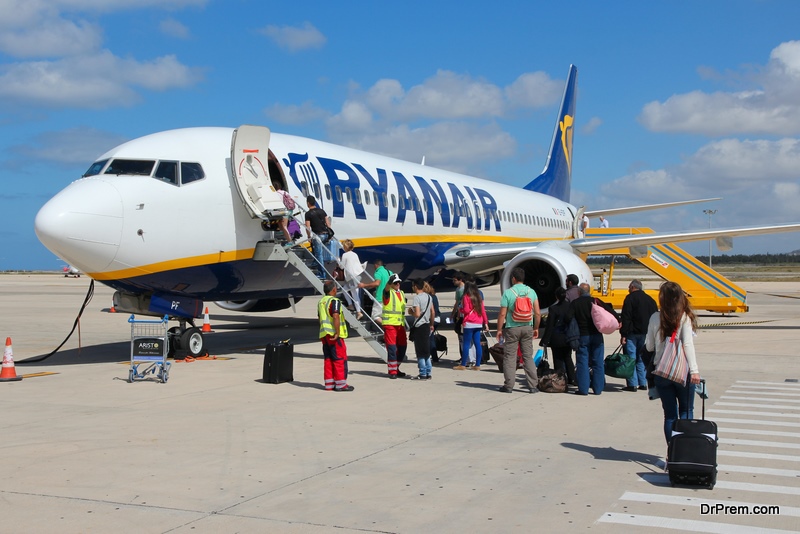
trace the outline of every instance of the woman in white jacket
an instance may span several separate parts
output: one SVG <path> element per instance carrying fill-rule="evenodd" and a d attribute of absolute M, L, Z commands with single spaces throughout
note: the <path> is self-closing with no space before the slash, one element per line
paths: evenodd
<path fill-rule="evenodd" d="M 358 285 L 361 280 L 361 276 L 365 269 L 365 264 L 362 264 L 358 256 L 354 250 L 354 245 L 351 239 L 346 239 L 341 241 L 342 248 L 344 251 L 341 258 L 341 266 L 344 272 L 345 280 L 344 288 L 346 298 L 349 304 L 354 306 L 358 319 L 362 319 L 362 313 L 360 293 Z"/>
<path fill-rule="evenodd" d="M 680 340 L 688 365 L 688 380 L 681 384 L 659 376 L 653 377 L 660 397 L 664 414 L 664 433 L 668 443 L 671 436 L 673 422 L 677 419 L 693 419 L 694 387 L 701 382 L 693 342 L 694 332 L 697 326 L 696 317 L 686 296 L 679 284 L 672 282 L 666 282 L 661 285 L 659 293 L 659 305 L 660 311 L 653 314 L 650 319 L 645 341 L 646 349 L 654 352 L 653 367 L 656 368 L 663 354 L 667 338 L 677 331 L 676 339 Z"/>

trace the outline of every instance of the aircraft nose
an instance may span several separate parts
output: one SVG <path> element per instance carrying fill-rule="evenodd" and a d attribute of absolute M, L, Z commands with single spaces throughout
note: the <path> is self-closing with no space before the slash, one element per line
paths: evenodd
<path fill-rule="evenodd" d="M 123 220 L 123 209 L 121 197 L 118 191 L 112 184 L 96 178 L 86 178 L 73 183 L 47 202 L 39 211 L 35 219 L 35 231 L 40 241 L 57 256 L 88 274 L 101 272 L 111 264 L 115 257 L 120 243 Z"/>

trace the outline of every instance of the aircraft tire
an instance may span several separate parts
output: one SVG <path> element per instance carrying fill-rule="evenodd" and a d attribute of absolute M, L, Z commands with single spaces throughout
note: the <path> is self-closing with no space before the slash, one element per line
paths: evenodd
<path fill-rule="evenodd" d="M 180 348 L 184 350 L 188 356 L 195 357 L 203 356 L 206 352 L 205 347 L 205 341 L 201 330 L 197 327 L 192 327 L 183 332 L 180 337 Z"/>

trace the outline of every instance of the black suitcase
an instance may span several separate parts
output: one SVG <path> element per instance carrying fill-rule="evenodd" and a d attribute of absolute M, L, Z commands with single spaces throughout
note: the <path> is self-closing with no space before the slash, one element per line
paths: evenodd
<path fill-rule="evenodd" d="M 263 369 L 263 382 L 275 384 L 293 381 L 293 345 L 285 341 L 275 343 L 271 343 L 266 346 Z"/>
<path fill-rule="evenodd" d="M 705 486 L 712 490 L 716 482 L 717 470 L 717 462 L 716 458 L 718 441 L 718 431 L 716 423 L 705 419 L 705 396 L 702 396 L 702 419 L 678 419 L 673 423 L 672 436 L 668 444 L 667 464 L 670 482 L 674 486 L 678 484 L 682 485 Z"/>

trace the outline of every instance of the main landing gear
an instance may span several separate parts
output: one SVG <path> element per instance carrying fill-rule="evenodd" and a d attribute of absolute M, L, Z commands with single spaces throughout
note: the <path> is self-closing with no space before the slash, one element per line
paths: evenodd
<path fill-rule="evenodd" d="M 195 358 L 207 355 L 204 336 L 200 328 L 182 318 L 183 319 L 179 319 L 180 326 L 172 327 L 168 330 L 169 342 L 169 349 L 168 356 L 177 359 L 184 359 L 187 357 Z"/>

